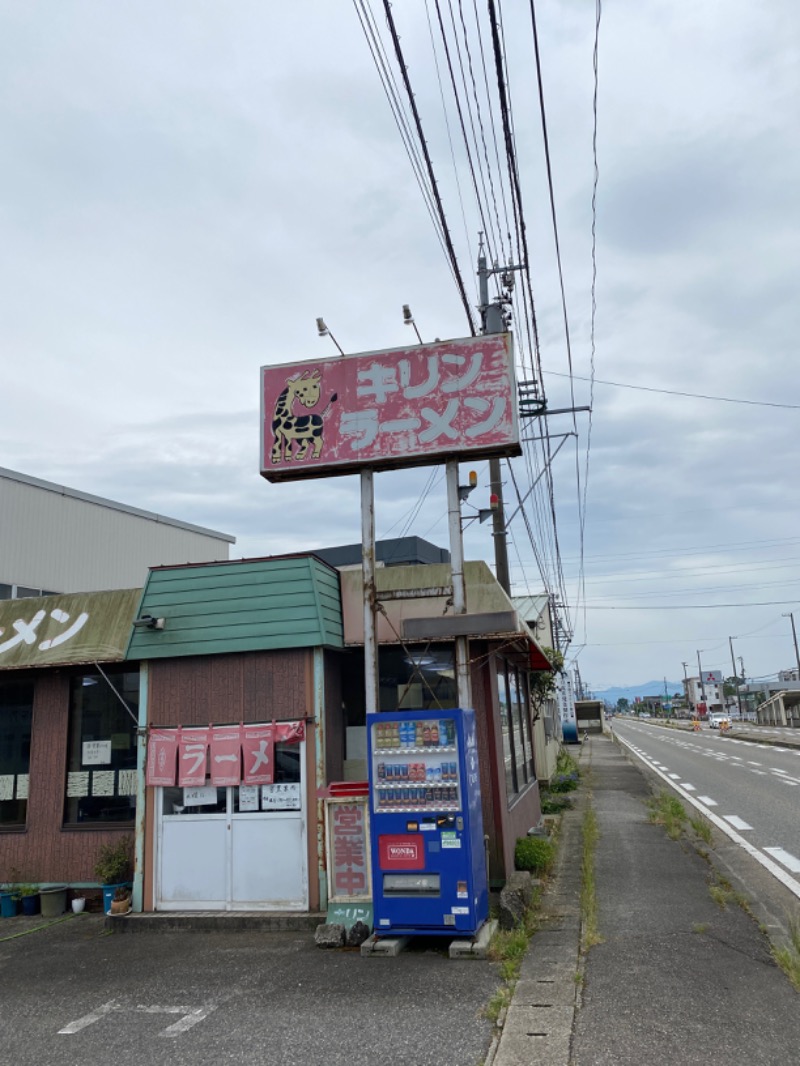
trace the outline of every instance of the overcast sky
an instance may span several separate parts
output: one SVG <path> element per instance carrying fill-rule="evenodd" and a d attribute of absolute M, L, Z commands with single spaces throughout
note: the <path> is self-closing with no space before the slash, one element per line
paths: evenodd
<path fill-rule="evenodd" d="M 358 482 L 353 477 L 277 487 L 259 478 L 259 367 L 335 355 L 331 340 L 316 337 L 315 318 L 321 314 L 348 353 L 411 343 L 400 309 L 409 302 L 424 340 L 466 335 L 465 317 L 351 3 L 328 0 L 179 0 L 126 3 L 68 0 L 0 0 L 0 352 L 0 465 L 236 535 L 233 556 L 257 556 L 360 539 Z M 588 417 L 552 464 L 559 540 L 581 677 L 596 689 L 695 672 L 699 649 L 704 667 L 731 672 L 728 636 L 752 677 L 795 665 L 788 611 L 800 610 L 800 524 L 797 505 L 798 411 L 620 388 L 620 384 L 800 406 L 798 375 L 800 9 L 795 1 L 604 0 L 599 50 L 596 373 L 584 542 L 586 609 L 577 608 L 580 550 L 577 469 L 584 470 Z M 575 403 L 588 404 L 590 370 L 593 2 L 550 0 L 537 13 L 554 187 L 571 332 Z M 547 196 L 528 4 L 506 2 L 504 15 L 515 125 L 547 396 L 552 408 L 570 405 L 567 359 Z M 463 151 L 451 154 L 423 0 L 396 0 L 393 8 L 471 301 L 478 228 Z M 447 546 L 444 475 L 420 470 L 377 476 L 379 537 L 415 534 Z M 514 590 L 534 593 L 542 587 L 525 527 L 517 518 L 510 529 Z M 475 523 L 466 531 L 467 557 L 491 559 L 491 532 Z M 487 506 L 485 464 L 472 503 Z M 572 429 L 571 419 L 552 417 L 551 434 Z"/>

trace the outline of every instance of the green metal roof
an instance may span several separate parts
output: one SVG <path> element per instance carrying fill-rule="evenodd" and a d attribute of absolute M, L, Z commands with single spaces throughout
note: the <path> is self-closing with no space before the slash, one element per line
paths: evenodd
<path fill-rule="evenodd" d="M 247 560 L 151 569 L 137 615 L 164 620 L 164 629 L 138 627 L 133 630 L 126 655 L 134 660 L 320 646 L 343 647 L 343 626 L 338 572 L 313 556 L 294 556 L 259 560 Z"/>

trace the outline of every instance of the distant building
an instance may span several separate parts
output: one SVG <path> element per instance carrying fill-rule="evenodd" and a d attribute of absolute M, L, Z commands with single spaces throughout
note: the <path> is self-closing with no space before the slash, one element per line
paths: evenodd
<path fill-rule="evenodd" d="M 711 713 L 724 711 L 723 681 L 720 674 L 716 673 L 712 675 L 710 672 L 701 677 L 689 677 L 685 679 L 684 685 L 688 704 L 691 711 L 697 712 L 702 718 Z"/>
<path fill-rule="evenodd" d="M 0 600 L 19 599 L 44 595 L 141 587 L 147 578 L 151 566 L 227 560 L 234 537 L 32 477 L 0 467 Z"/>

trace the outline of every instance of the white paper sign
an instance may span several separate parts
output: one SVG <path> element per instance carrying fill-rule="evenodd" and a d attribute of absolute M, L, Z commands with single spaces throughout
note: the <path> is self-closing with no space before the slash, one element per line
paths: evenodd
<path fill-rule="evenodd" d="M 67 796 L 71 798 L 87 797 L 89 793 L 89 772 L 69 772 L 67 776 Z"/>
<path fill-rule="evenodd" d="M 136 795 L 137 789 L 137 771 L 130 769 L 118 771 L 118 795 L 123 796 L 131 796 Z"/>
<path fill-rule="evenodd" d="M 22 774 L 17 776 L 16 797 L 19 800 L 28 798 L 29 780 L 29 774 Z"/>
<path fill-rule="evenodd" d="M 92 796 L 115 796 L 114 788 L 115 784 L 115 773 L 112 769 L 111 771 L 94 771 L 92 775 Z"/>
<path fill-rule="evenodd" d="M 13 799 L 14 787 L 14 775 L 0 775 L 0 800 L 9 800 Z"/>
<path fill-rule="evenodd" d="M 301 810 L 300 782 L 293 782 L 261 786 L 261 798 L 262 810 Z"/>
<path fill-rule="evenodd" d="M 111 761 L 111 751 L 112 743 L 110 739 L 108 740 L 83 742 L 82 747 L 82 765 L 108 765 Z"/>
<path fill-rule="evenodd" d="M 239 811 L 259 811 L 259 786 L 239 785 Z"/>
<path fill-rule="evenodd" d="M 201 786 L 203 787 L 183 788 L 183 800 L 184 806 L 192 806 L 215 805 L 217 801 L 217 789 L 213 786 Z"/>

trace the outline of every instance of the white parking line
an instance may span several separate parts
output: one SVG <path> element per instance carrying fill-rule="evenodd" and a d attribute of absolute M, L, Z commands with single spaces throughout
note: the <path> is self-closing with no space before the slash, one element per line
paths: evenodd
<path fill-rule="evenodd" d="M 753 827 L 737 816 L 733 815 L 734 816 L 723 816 L 724 820 L 728 822 L 734 828 L 741 831 L 752 831 Z"/>
<path fill-rule="evenodd" d="M 790 853 L 781 848 L 773 847 L 762 849 L 785 866 L 793 873 L 800 873 L 800 860 Z"/>

